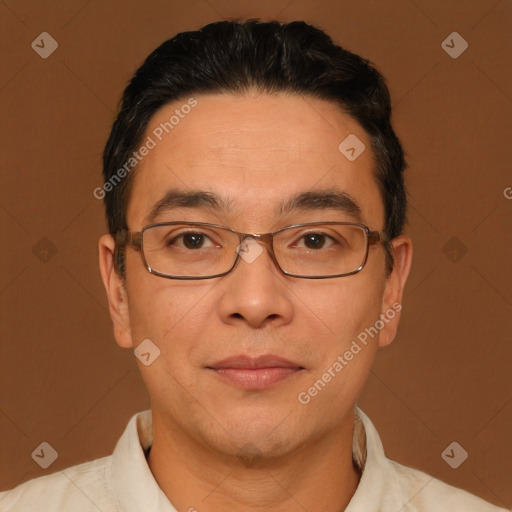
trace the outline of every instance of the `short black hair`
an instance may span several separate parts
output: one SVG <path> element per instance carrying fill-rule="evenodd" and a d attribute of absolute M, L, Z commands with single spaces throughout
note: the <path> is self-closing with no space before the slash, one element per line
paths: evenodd
<path fill-rule="evenodd" d="M 122 230 L 127 230 L 126 213 L 134 173 L 126 173 L 126 163 L 140 143 L 151 118 L 164 105 L 196 94 L 221 93 L 244 93 L 252 90 L 271 94 L 283 92 L 322 99 L 335 103 L 360 124 L 370 138 L 376 165 L 375 177 L 384 203 L 385 219 L 384 229 L 389 240 L 401 234 L 406 219 L 407 199 L 403 174 L 406 165 L 402 147 L 391 125 L 391 104 L 389 91 L 384 78 L 369 61 L 336 45 L 325 32 L 303 21 L 285 22 L 251 19 L 214 22 L 196 31 L 182 32 L 162 44 L 149 55 L 130 81 L 122 96 L 119 113 L 114 123 L 103 154 L 103 174 L 105 182 L 113 185 L 105 189 L 104 198 L 109 232 L 114 236 Z M 124 278 L 124 252 L 117 250 L 116 269 Z M 393 256 L 388 242 L 386 246 L 386 267 L 389 274 L 393 267 Z M 119 174 L 124 165 L 125 173 Z"/>

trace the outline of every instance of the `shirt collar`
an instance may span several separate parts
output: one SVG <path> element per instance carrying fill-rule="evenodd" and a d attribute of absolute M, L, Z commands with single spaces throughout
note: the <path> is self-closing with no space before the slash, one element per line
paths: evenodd
<path fill-rule="evenodd" d="M 151 447 L 153 440 L 152 415 L 150 409 L 134 415 L 130 420 L 125 431 L 118 442 L 112 456 L 112 481 L 119 509 L 128 512 L 138 512 L 142 510 L 151 510 L 165 512 L 177 512 L 169 501 L 167 497 L 158 485 L 150 469 L 146 459 L 145 452 Z"/>
<path fill-rule="evenodd" d="M 362 473 L 359 484 L 345 512 L 358 512 L 362 510 L 366 512 L 381 512 L 402 510 L 406 501 L 402 496 L 402 490 L 390 461 L 386 458 L 381 440 L 375 427 L 366 414 L 356 406 L 355 411 L 355 417 L 353 443 L 353 460 Z"/>
<path fill-rule="evenodd" d="M 152 415 L 150 409 L 134 415 L 130 420 L 125 431 L 119 440 L 113 453 L 111 470 L 113 485 L 119 508 L 127 512 L 137 512 L 141 510 L 157 510 L 163 512 L 177 512 L 158 485 L 148 465 L 145 455 L 153 443 Z M 401 496 L 401 489 L 389 460 L 385 456 L 380 438 L 374 426 L 366 414 L 356 406 L 352 451 L 354 462 L 362 474 L 359 484 L 345 512 L 357 512 L 363 510 L 367 512 L 382 512 L 386 510 L 400 510 L 404 505 L 404 500 Z"/>

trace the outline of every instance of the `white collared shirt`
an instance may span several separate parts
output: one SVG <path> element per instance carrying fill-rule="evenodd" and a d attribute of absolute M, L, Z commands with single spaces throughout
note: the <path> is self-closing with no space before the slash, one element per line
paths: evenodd
<path fill-rule="evenodd" d="M 31 480 L 11 490 L 0 493 L 0 511 L 5 512 L 142 512 L 177 512 L 154 478 L 146 460 L 146 453 L 152 444 L 153 436 L 151 411 L 145 411 L 132 416 L 112 455 Z M 362 473 L 358 488 L 344 512 L 497 512 L 506 510 L 492 505 L 465 491 L 448 485 L 420 471 L 403 466 L 386 458 L 379 435 L 371 421 L 357 406 L 353 443 L 353 458 Z"/>

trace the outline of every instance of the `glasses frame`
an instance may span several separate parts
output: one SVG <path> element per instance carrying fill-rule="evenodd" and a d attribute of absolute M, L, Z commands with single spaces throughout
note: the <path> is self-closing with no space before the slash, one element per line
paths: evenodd
<path fill-rule="evenodd" d="M 118 252 L 121 247 L 128 245 L 139 251 L 144 265 L 149 273 L 163 278 L 185 280 L 197 280 L 210 279 L 224 276 L 228 274 L 234 269 L 240 258 L 240 252 L 236 250 L 236 256 L 233 264 L 230 269 L 223 273 L 207 276 L 174 276 L 156 271 L 148 264 L 144 254 L 143 237 L 144 232 L 152 227 L 178 225 L 193 225 L 225 229 L 239 236 L 239 244 L 243 243 L 247 238 L 254 238 L 266 247 L 272 260 L 278 269 L 286 276 L 308 279 L 322 279 L 348 276 L 360 272 L 364 267 L 368 259 L 370 245 L 389 242 L 388 236 L 383 232 L 370 230 L 368 226 L 360 223 L 331 221 L 321 222 L 314 222 L 290 225 L 275 231 L 261 234 L 255 233 L 242 233 L 223 225 L 202 222 L 180 221 L 155 223 L 144 226 L 141 231 L 136 232 L 125 230 L 118 231 L 115 237 L 115 261 L 118 261 Z M 273 244 L 273 236 L 289 229 L 316 225 L 343 225 L 360 227 L 364 232 L 366 244 L 365 254 L 362 262 L 356 270 L 347 273 L 332 275 L 306 276 L 289 273 L 282 269 L 275 256 Z"/>

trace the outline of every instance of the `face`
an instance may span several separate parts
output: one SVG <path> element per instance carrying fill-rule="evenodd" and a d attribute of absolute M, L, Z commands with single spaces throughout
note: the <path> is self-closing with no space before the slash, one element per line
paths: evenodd
<path fill-rule="evenodd" d="M 410 265 L 411 249 L 409 238 L 403 236 L 394 240 L 396 263 L 392 274 L 386 277 L 383 245 L 371 245 L 366 265 L 361 272 L 347 277 L 312 280 L 286 276 L 277 269 L 266 249 L 250 263 L 241 258 L 230 274 L 212 279 L 185 282 L 151 275 L 142 263 L 141 254 L 129 246 L 126 250 L 126 284 L 119 278 L 112 265 L 113 239 L 107 234 L 100 241 L 100 264 L 109 299 L 117 343 L 134 350 L 143 340 L 149 339 L 160 349 L 160 356 L 149 366 L 138 363 L 151 397 L 154 420 L 173 432 L 226 455 L 238 455 L 244 446 L 255 445 L 262 456 L 284 454 L 337 430 L 347 420 L 369 372 L 377 347 L 391 342 L 397 329 L 402 291 Z M 358 123 L 327 101 L 296 96 L 251 94 L 242 96 L 226 95 L 196 96 L 197 104 L 161 141 L 154 135 L 185 101 L 165 106 L 154 115 L 146 132 L 157 142 L 139 164 L 134 177 L 127 214 L 128 229 L 139 232 L 148 223 L 182 220 L 221 224 L 245 233 L 267 233 L 292 224 L 322 221 L 361 222 L 373 230 L 384 230 L 384 207 L 374 176 L 375 166 L 369 139 Z M 260 372 L 265 386 L 244 385 L 215 368 L 218 362 L 237 355 L 252 358 L 271 355 L 290 361 L 292 368 Z M 303 193 L 321 193 L 328 190 L 347 195 L 360 207 L 358 219 L 350 211 L 323 204 L 283 212 L 278 206 Z M 222 198 L 224 208 L 214 209 L 204 206 L 163 208 L 151 219 L 154 208 L 170 190 L 181 192 L 206 191 Z M 337 148 L 349 134 L 355 134 L 367 148 L 352 162 Z M 231 374 L 240 378 L 247 374 L 240 370 Z"/>

